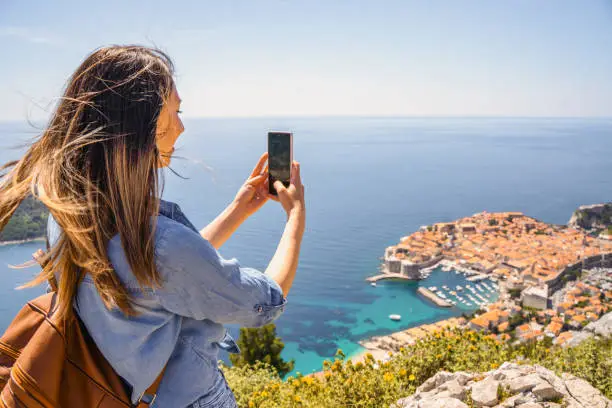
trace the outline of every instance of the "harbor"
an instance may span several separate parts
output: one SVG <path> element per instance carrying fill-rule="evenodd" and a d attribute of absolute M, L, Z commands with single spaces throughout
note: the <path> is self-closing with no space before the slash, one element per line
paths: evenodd
<path fill-rule="evenodd" d="M 440 307 L 451 307 L 452 305 L 451 303 L 443 299 L 439 296 L 430 290 L 424 287 L 420 287 L 417 291 L 418 293 Z"/>
<path fill-rule="evenodd" d="M 476 283 L 468 277 L 465 280 L 471 283 L 466 283 L 464 286 L 458 285 L 453 286 L 443 285 L 439 287 L 435 286 L 430 286 L 427 288 L 419 288 L 419 293 L 440 306 L 446 307 L 444 303 L 451 305 L 463 305 L 467 307 L 476 307 L 481 308 L 496 301 L 499 288 L 498 284 L 490 280 L 486 281 L 487 277 L 483 278 Z"/>
<path fill-rule="evenodd" d="M 436 259 L 435 263 L 429 262 L 427 266 L 421 267 L 405 261 L 395 264 L 387 258 L 381 266 L 379 274 L 365 279 L 375 288 L 378 281 L 411 281 L 418 282 L 417 294 L 438 306 L 446 308 L 456 306 L 471 309 L 479 309 L 497 300 L 499 287 L 495 277 L 490 276 L 460 264 L 455 263 L 446 259 Z M 433 270 L 439 270 L 445 272 L 447 276 L 459 277 L 463 282 L 446 281 L 440 285 L 431 284 L 428 279 Z M 417 273 L 413 270 L 417 268 Z"/>

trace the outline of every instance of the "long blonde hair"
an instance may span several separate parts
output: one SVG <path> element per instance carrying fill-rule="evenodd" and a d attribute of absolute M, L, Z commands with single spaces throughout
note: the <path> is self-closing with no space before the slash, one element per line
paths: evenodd
<path fill-rule="evenodd" d="M 27 286 L 39 285 L 54 277 L 54 272 L 59 272 L 57 313 L 64 318 L 72 314 L 72 304 L 79 282 L 88 273 L 107 307 L 118 307 L 127 314 L 133 313 L 129 294 L 117 276 L 107 256 L 107 246 L 112 236 L 119 235 L 129 264 L 140 285 L 154 287 L 160 285 L 160 277 L 155 267 L 154 252 L 155 216 L 159 208 L 159 190 L 158 169 L 161 160 L 155 142 L 157 120 L 164 102 L 172 90 L 174 69 L 170 58 L 160 50 L 139 46 L 111 46 L 98 49 L 88 56 L 71 77 L 46 129 L 31 145 L 21 159 L 6 164 L 0 168 L 0 232 L 26 195 L 32 194 L 46 205 L 62 230 L 61 236 L 45 257 L 46 262 L 42 270 Z"/>

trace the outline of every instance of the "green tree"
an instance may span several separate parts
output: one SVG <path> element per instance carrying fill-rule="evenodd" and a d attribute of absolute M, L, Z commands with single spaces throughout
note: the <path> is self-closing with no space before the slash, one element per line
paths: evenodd
<path fill-rule="evenodd" d="M 521 294 L 521 289 L 515 288 L 509 290 L 509 293 L 512 299 L 519 299 Z"/>
<path fill-rule="evenodd" d="M 281 357 L 281 353 L 284 348 L 284 343 L 276 334 L 276 326 L 273 324 L 269 324 L 259 328 L 241 328 L 239 338 L 237 344 L 241 350 L 241 354 L 230 354 L 230 360 L 234 366 L 239 367 L 247 365 L 253 365 L 259 361 L 267 364 L 274 368 L 281 378 L 294 369 L 295 360 L 286 361 Z"/>
<path fill-rule="evenodd" d="M 42 203 L 28 195 L 22 202 L 13 214 L 10 220 L 0 232 L 0 241 L 22 240 L 40 237 L 44 236 L 46 230 L 48 211 Z"/>

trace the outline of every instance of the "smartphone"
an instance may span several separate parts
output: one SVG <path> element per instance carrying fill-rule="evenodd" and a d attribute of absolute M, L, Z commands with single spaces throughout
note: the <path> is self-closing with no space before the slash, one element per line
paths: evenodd
<path fill-rule="evenodd" d="M 276 190 L 273 185 L 276 180 L 281 181 L 286 188 L 290 185 L 291 171 L 291 165 L 293 161 L 293 137 L 292 133 L 286 132 L 268 132 L 268 155 L 269 177 L 269 190 L 270 194 L 277 195 Z"/>

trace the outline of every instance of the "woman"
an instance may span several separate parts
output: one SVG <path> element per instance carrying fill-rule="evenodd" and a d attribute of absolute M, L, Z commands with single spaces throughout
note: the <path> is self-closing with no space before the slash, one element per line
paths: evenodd
<path fill-rule="evenodd" d="M 279 200 L 287 214 L 287 222 L 276 252 L 264 273 L 239 266 L 237 259 L 225 260 L 217 251 L 239 226 L 268 200 L 266 154 L 262 156 L 253 171 L 232 202 L 214 221 L 198 232 L 176 205 L 159 199 L 158 168 L 169 166 L 176 141 L 184 129 L 180 117 L 180 99 L 173 80 L 173 67 L 169 58 L 161 51 L 139 46 L 113 46 L 95 50 L 81 65 L 72 76 L 47 128 L 20 160 L 5 165 L 0 184 L 0 230 L 27 194 L 33 193 L 50 209 L 49 230 L 50 247 L 43 270 L 30 284 L 35 285 L 56 278 L 59 299 L 58 314 L 68 316 L 75 310 L 106 359 L 131 388 L 133 402 L 153 397 L 142 394 L 166 367 L 155 401 L 158 407 L 233 407 L 237 403 L 217 365 L 219 348 L 237 353 L 237 346 L 221 324 L 231 323 L 246 326 L 259 326 L 269 323 L 283 312 L 296 270 L 305 221 L 304 189 L 301 183 L 299 163 L 293 163 L 293 177 L 289 188 L 275 182 Z"/>

